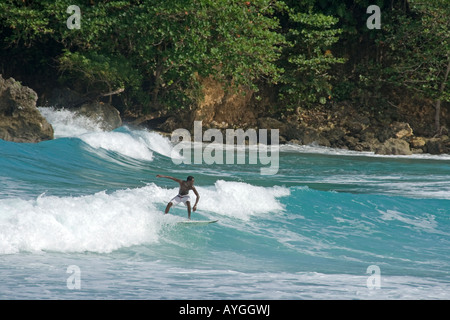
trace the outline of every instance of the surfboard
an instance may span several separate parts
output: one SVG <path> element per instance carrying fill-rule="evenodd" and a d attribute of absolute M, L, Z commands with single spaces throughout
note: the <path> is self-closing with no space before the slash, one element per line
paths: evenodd
<path fill-rule="evenodd" d="M 219 220 L 185 220 L 187 221 L 183 221 L 177 222 L 177 224 L 190 225 L 206 225 L 208 224 L 217 222 Z"/>

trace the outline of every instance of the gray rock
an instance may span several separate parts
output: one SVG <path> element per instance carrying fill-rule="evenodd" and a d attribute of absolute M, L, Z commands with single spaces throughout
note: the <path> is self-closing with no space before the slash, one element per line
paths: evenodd
<path fill-rule="evenodd" d="M 41 141 L 53 139 L 54 135 L 53 128 L 41 114 L 36 106 L 37 96 L 36 92 L 25 86 L 23 86 L 12 78 L 5 80 L 0 74 L 0 139 L 15 142 L 21 142 L 36 143 Z"/>
<path fill-rule="evenodd" d="M 64 108 L 73 111 L 77 114 L 88 118 L 94 122 L 99 124 L 99 126 L 102 130 L 109 131 L 116 129 L 122 125 L 122 120 L 120 116 L 120 113 L 115 107 L 108 103 L 104 103 L 97 100 L 94 98 L 99 96 L 98 94 L 91 97 L 82 95 L 68 88 L 58 88 L 53 90 L 52 95 L 46 103 L 46 105 L 57 108 Z"/>
<path fill-rule="evenodd" d="M 330 142 L 333 145 L 339 145 L 340 141 L 341 143 L 343 139 L 345 135 L 345 134 L 344 130 L 341 128 L 333 128 L 329 130 L 325 132 L 324 131 L 325 136 Z"/>
<path fill-rule="evenodd" d="M 390 138 L 387 140 L 378 147 L 375 151 L 375 153 L 385 155 L 411 155 L 412 153 L 409 143 L 404 140 L 400 139 L 392 138 Z"/>
<path fill-rule="evenodd" d="M 434 138 L 428 139 L 426 142 L 425 148 L 426 152 L 430 153 L 431 154 L 444 154 L 442 153 L 450 154 L 450 139 L 448 136 L 444 135 L 445 136 Z"/>
<path fill-rule="evenodd" d="M 92 102 L 84 103 L 79 107 L 71 109 L 79 115 L 84 116 L 99 124 L 100 128 L 105 131 L 110 131 L 116 129 L 122 125 L 122 120 L 119 111 L 108 103 L 93 101 Z"/>

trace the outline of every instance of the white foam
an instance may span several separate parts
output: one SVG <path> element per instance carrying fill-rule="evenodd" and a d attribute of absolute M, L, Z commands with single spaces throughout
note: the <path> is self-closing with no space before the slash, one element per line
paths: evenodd
<path fill-rule="evenodd" d="M 162 231 L 166 225 L 175 225 L 175 222 L 186 218 L 186 208 L 180 204 L 180 208 L 172 208 L 170 216 L 162 214 L 165 206 L 178 191 L 178 187 L 167 189 L 152 183 L 142 188 L 119 190 L 112 193 L 100 192 L 90 195 L 75 197 L 60 197 L 43 195 L 33 200 L 15 199 L 0 199 L 0 254 L 8 254 L 20 252 L 52 251 L 63 252 L 110 252 L 125 247 L 158 242 Z M 283 206 L 277 198 L 289 195 L 289 189 L 282 187 L 261 187 L 239 182 L 227 182 L 219 179 L 213 187 L 196 187 L 201 197 L 198 207 L 200 211 L 208 211 L 208 215 L 217 217 L 217 215 L 246 220 L 255 215 L 283 211 Z"/>
<path fill-rule="evenodd" d="M 64 109 L 56 109 L 52 107 L 40 107 L 38 108 L 41 113 L 53 127 L 54 131 L 55 138 L 72 137 L 77 137 L 87 133 L 98 132 L 102 132 L 100 125 L 100 123 L 93 120 L 85 116 L 79 115 L 70 110 Z"/>
<path fill-rule="evenodd" d="M 153 160 L 153 152 L 156 152 L 167 157 L 182 157 L 175 152 L 172 152 L 173 147 L 169 139 L 155 132 L 151 132 L 146 130 L 128 130 L 125 126 L 121 132 L 116 131 L 108 132 L 102 130 L 99 123 L 89 118 L 66 109 L 57 109 L 49 107 L 40 107 L 39 109 L 42 114 L 53 126 L 55 133 L 55 138 L 75 137 L 80 139 L 95 150 L 101 149 L 114 152 L 133 159 L 151 161 Z"/>
<path fill-rule="evenodd" d="M 364 151 L 358 151 L 335 148 L 320 146 L 315 143 L 307 145 L 303 145 L 291 144 L 280 145 L 280 152 L 293 152 L 309 154 L 339 155 L 342 156 L 361 156 L 383 158 L 399 158 L 426 160 L 450 160 L 450 154 L 442 154 L 438 155 L 428 154 L 397 155 L 387 155 L 375 154 L 374 152 Z"/>
<path fill-rule="evenodd" d="M 110 252 L 118 248 L 141 244 L 158 242 L 160 230 L 174 218 L 162 215 L 160 210 L 156 209 L 149 196 L 156 187 L 152 185 L 144 188 L 121 190 L 108 194 L 104 192 L 78 197 L 67 197 L 41 196 L 34 200 L 8 199 L 0 200 L 0 206 L 2 214 L 0 218 L 0 254 L 6 254 L 24 251 L 43 251 L 76 252 L 90 251 L 97 252 Z"/>
<path fill-rule="evenodd" d="M 102 149 L 114 152 L 129 157 L 140 160 L 146 160 L 151 161 L 153 158 L 153 154 L 146 144 L 127 133 L 117 132 L 101 132 L 81 135 L 80 139 L 86 143 L 91 147 L 95 149 Z"/>
<path fill-rule="evenodd" d="M 289 188 L 279 186 L 269 187 L 255 186 L 247 183 L 230 181 L 219 180 L 211 187 L 195 186 L 200 196 L 200 200 L 197 207 L 200 213 L 207 215 L 210 219 L 223 219 L 217 215 L 248 221 L 253 216 L 263 215 L 270 213 L 278 213 L 284 211 L 284 207 L 278 198 L 289 196 L 290 192 Z M 146 187 L 151 188 L 152 201 L 165 205 L 178 193 L 178 187 L 167 189 L 158 187 L 152 183 Z M 185 209 L 182 203 L 177 206 L 172 208 L 170 213 L 178 215 L 181 210 L 184 219 Z M 190 194 L 192 206 L 196 198 L 191 190 Z M 194 217 L 196 213 L 192 213 Z"/>
<path fill-rule="evenodd" d="M 97 132 L 84 134 L 79 137 L 82 141 L 89 145 L 92 149 L 97 150 L 101 149 L 114 152 L 124 156 L 139 160 L 152 161 L 154 152 L 162 155 L 166 157 L 182 157 L 176 152 L 172 152 L 173 147 L 169 139 L 163 136 L 158 133 L 145 130 L 135 130 L 131 131 L 124 127 L 123 128 L 124 132 L 115 131 L 109 132 Z"/>
<path fill-rule="evenodd" d="M 394 210 L 385 210 L 387 211 L 378 210 L 383 220 L 396 220 L 402 223 L 407 227 L 413 227 L 417 229 L 431 233 L 438 233 L 446 235 L 448 233 L 444 233 L 436 229 L 438 225 L 435 219 L 435 216 L 427 213 L 422 216 L 411 216 L 407 214 Z"/>
<path fill-rule="evenodd" d="M 252 215 L 264 214 L 272 212 L 279 212 L 284 210 L 284 206 L 280 202 L 278 198 L 291 195 L 288 188 L 278 186 L 272 187 L 267 187 L 255 186 L 247 183 L 219 180 L 215 183 L 214 188 L 198 188 L 201 198 L 199 208 L 219 214 L 248 221 Z"/>
<path fill-rule="evenodd" d="M 145 130 L 137 130 L 132 132 L 133 137 L 148 148 L 155 152 L 167 157 L 180 158 L 181 160 L 182 156 L 179 153 L 173 150 L 173 146 L 169 139 L 169 138 L 163 136 L 156 132 L 149 131 Z"/>

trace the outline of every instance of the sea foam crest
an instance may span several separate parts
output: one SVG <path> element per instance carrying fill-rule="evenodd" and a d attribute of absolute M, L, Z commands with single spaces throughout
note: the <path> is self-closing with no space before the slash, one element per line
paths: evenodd
<path fill-rule="evenodd" d="M 277 198 L 289 196 L 291 191 L 287 188 L 278 186 L 270 187 L 255 186 L 248 183 L 219 180 L 215 183 L 214 188 L 201 188 L 201 208 L 222 215 L 224 215 L 244 220 L 248 220 L 255 215 L 284 211 L 284 206 Z"/>
<path fill-rule="evenodd" d="M 177 153 L 172 152 L 173 147 L 168 138 L 164 137 L 157 133 L 144 130 L 129 130 L 126 126 L 114 131 L 108 132 L 102 130 L 99 123 L 87 117 L 66 109 L 57 109 L 49 107 L 40 107 L 40 111 L 53 127 L 55 132 L 55 138 L 61 138 L 74 137 L 80 139 L 94 150 L 102 149 L 108 151 L 114 152 L 133 159 L 150 161 L 153 160 L 153 151 L 168 157 L 177 156 Z"/>
<path fill-rule="evenodd" d="M 177 194 L 179 188 L 164 188 L 151 183 L 141 188 L 119 190 L 111 193 L 103 192 L 77 197 L 61 197 L 42 195 L 33 200 L 13 199 L 0 199 L 0 206 L 2 213 L 0 217 L 0 254 L 8 254 L 20 252 L 52 251 L 61 252 L 82 252 L 87 251 L 105 253 L 135 245 L 147 245 L 159 242 L 165 228 L 176 225 L 176 221 L 185 220 L 187 216 L 185 207 L 181 204 L 171 209 L 171 214 L 164 216 L 164 208 L 171 198 Z M 225 217 L 247 220 L 254 216 L 283 210 L 283 206 L 277 198 L 289 195 L 289 189 L 282 187 L 261 187 L 243 183 L 218 180 L 213 187 L 196 187 L 202 198 L 198 205 L 199 211 L 203 211 L 208 217 L 220 219 Z M 192 219 L 206 219 L 202 213 L 193 213 Z"/>
<path fill-rule="evenodd" d="M 0 200 L 0 205 L 3 213 L 0 217 L 0 254 L 14 253 L 24 251 L 29 252 L 42 251 L 75 252 L 91 251 L 96 252 L 110 252 L 120 248 L 139 244 L 152 243 L 158 241 L 160 231 L 165 223 L 161 214 L 147 198 L 149 190 L 143 189 L 134 189 L 120 190 L 110 194 L 104 192 L 78 197 L 59 197 L 43 195 L 34 200 L 8 199 Z"/>
<path fill-rule="evenodd" d="M 98 132 L 102 132 L 100 124 L 92 119 L 82 115 L 79 115 L 72 111 L 64 108 L 60 109 L 56 109 L 52 107 L 38 107 L 40 112 L 52 126 L 54 130 L 54 134 L 55 138 L 72 137 L 77 137 L 87 133 Z"/>

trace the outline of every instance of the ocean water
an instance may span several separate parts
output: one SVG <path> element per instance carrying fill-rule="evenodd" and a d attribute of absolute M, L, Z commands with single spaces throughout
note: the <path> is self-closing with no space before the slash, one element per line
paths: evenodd
<path fill-rule="evenodd" d="M 171 159 L 173 146 L 168 138 L 153 131 L 123 127 L 111 132 L 103 132 L 96 123 L 67 111 L 41 107 L 42 112 L 55 128 L 55 140 L 32 144 L 22 144 L 0 141 L 0 299 L 450 299 L 450 155 L 385 156 L 310 146 L 283 145 L 279 147 L 279 169 L 276 175 L 261 175 L 259 165 L 174 164 Z M 176 223 L 187 218 L 186 208 L 181 204 L 171 209 L 171 215 L 162 214 L 167 203 L 177 192 L 177 184 L 171 180 L 155 178 L 158 173 L 183 178 L 193 174 L 201 199 L 191 218 L 200 220 L 219 219 L 217 223 L 204 226 L 181 226 Z"/>

